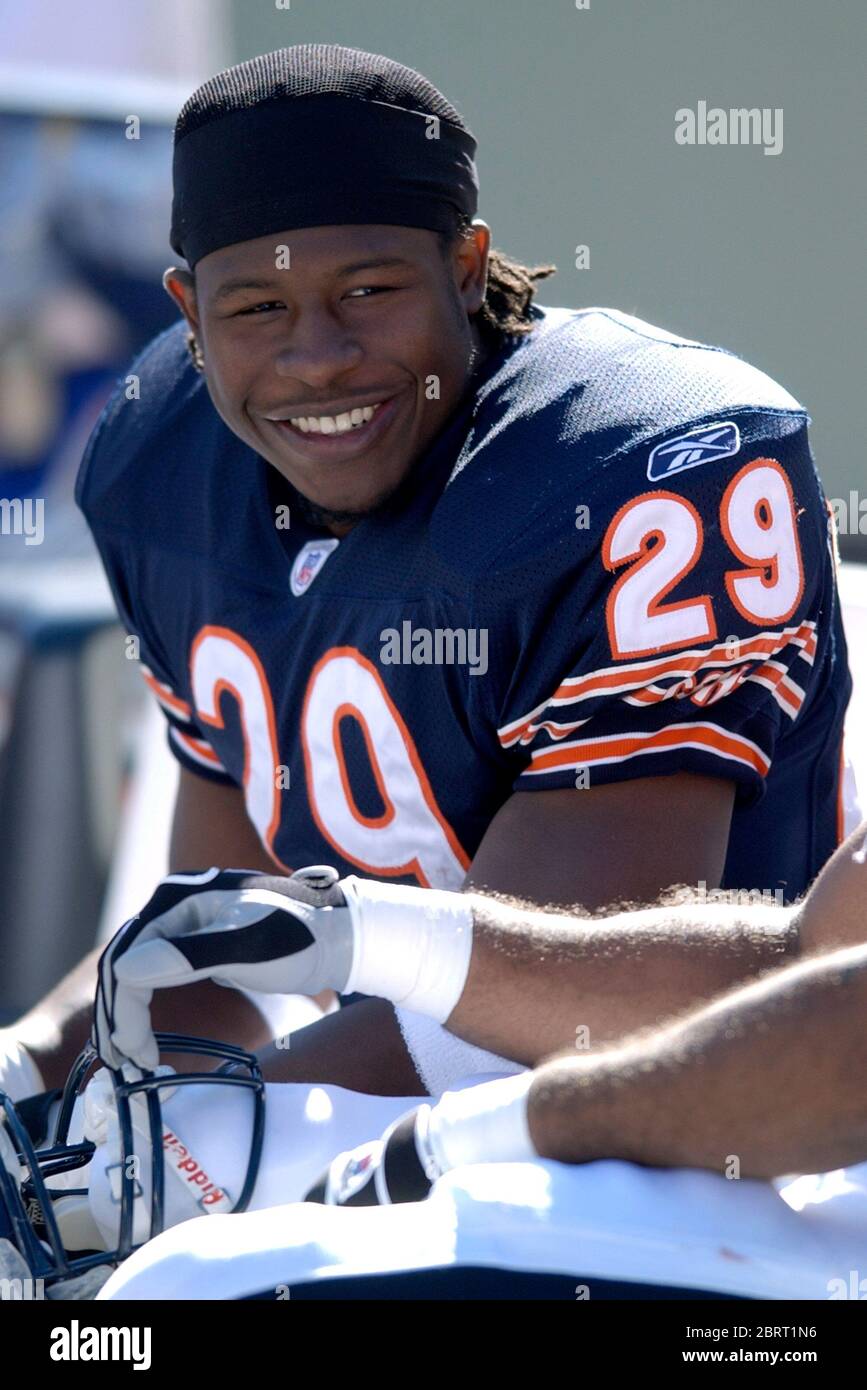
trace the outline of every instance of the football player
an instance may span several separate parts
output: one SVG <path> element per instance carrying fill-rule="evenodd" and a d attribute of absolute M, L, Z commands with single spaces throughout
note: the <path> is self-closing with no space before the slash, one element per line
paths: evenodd
<path fill-rule="evenodd" d="M 77 493 L 182 770 L 172 836 L 171 869 L 240 865 L 280 872 L 327 859 L 341 872 L 420 889 L 489 889 L 546 905 L 652 901 L 672 882 L 753 889 L 795 900 L 841 840 L 842 726 L 850 689 L 825 502 L 810 450 L 805 409 L 777 383 L 724 350 L 689 341 L 611 309 L 542 309 L 532 301 L 539 276 L 491 249 L 489 228 L 478 218 L 474 139 L 456 109 L 420 75 L 384 57 L 315 44 L 268 53 L 211 78 L 184 105 L 176 125 L 171 245 L 181 260 L 164 278 L 184 320 L 147 347 L 107 404 L 85 453 Z M 271 1074 L 406 1096 L 419 1078 L 391 1003 L 370 999 L 323 1019 L 308 1047 L 279 1052 Z M 60 1083 L 91 1022 L 93 957 L 6 1035 L 4 1077 L 18 1092 Z M 260 1047 L 270 1034 L 251 996 L 204 983 L 155 1001 L 156 1024 Z M 706 941 L 698 936 L 671 991 L 689 997 Z M 626 1028 L 644 1016 L 623 1004 Z"/>

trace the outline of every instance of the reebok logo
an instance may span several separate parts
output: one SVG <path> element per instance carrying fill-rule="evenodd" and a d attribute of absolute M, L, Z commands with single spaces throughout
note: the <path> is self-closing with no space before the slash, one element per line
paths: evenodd
<path fill-rule="evenodd" d="M 737 425 L 732 422 L 717 422 L 712 424 L 700 426 L 655 447 L 649 456 L 647 474 L 649 480 L 654 481 L 669 477 L 675 473 L 736 454 L 740 451 L 740 437 Z"/>

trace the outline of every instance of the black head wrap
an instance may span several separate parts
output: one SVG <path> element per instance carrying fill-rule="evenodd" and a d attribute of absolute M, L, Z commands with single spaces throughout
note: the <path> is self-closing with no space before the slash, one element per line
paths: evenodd
<path fill-rule="evenodd" d="M 347 224 L 392 224 L 452 233 L 461 217 L 475 217 L 478 199 L 474 138 L 456 109 L 419 73 L 387 58 L 340 46 L 312 44 L 280 49 L 229 68 L 203 84 L 183 105 L 175 129 L 171 247 L 193 267 L 204 255 L 228 245 L 295 228 Z"/>

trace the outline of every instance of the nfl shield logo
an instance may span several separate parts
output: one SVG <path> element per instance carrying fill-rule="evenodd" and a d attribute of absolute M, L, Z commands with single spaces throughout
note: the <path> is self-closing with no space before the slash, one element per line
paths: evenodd
<path fill-rule="evenodd" d="M 346 1165 L 339 1174 L 336 1185 L 336 1202 L 341 1204 L 361 1190 L 368 1182 L 371 1167 L 383 1148 L 382 1142 L 378 1140 L 369 1143 L 356 1153 L 349 1156 Z"/>
<path fill-rule="evenodd" d="M 338 545 L 340 541 L 336 538 L 309 542 L 301 549 L 293 565 L 290 580 L 291 589 L 294 596 L 299 597 L 307 590 L 322 567 L 325 561 Z"/>

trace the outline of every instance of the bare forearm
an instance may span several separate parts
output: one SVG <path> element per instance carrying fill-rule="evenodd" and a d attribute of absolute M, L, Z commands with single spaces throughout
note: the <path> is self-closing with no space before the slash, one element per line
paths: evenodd
<path fill-rule="evenodd" d="M 367 999 L 329 1015 L 281 1040 L 286 1046 L 273 1045 L 261 1054 L 263 1073 L 268 1081 L 331 1084 L 367 1094 L 382 1095 L 422 1095 L 426 1093 L 408 1053 L 392 1006 L 382 999 Z"/>
<path fill-rule="evenodd" d="M 771 967 L 791 960 L 798 950 L 797 933 L 793 911 L 773 906 L 738 909 L 716 903 L 677 905 L 594 919 L 539 912 L 473 893 L 474 925 L 472 957 L 465 990 L 445 1026 L 462 1039 L 531 1066 L 566 1046 L 595 1049 L 642 1028 L 655 1026 Z"/>
<path fill-rule="evenodd" d="M 826 1171 L 867 1159 L 867 1100 L 863 1084 L 867 1059 L 867 946 L 856 946 L 780 970 L 717 1001 L 681 1023 L 594 1056 L 565 1056 L 542 1065 L 530 1091 L 529 1116 L 533 1140 L 541 1155 L 574 1164 L 604 1158 L 618 1158 L 653 1166 L 706 1168 L 732 1176 L 764 1178 L 792 1171 Z"/>

